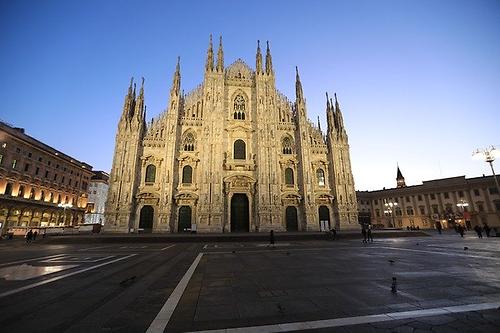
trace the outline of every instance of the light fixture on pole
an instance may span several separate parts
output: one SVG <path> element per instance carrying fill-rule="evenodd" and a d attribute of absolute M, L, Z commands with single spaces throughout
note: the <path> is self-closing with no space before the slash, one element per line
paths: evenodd
<path fill-rule="evenodd" d="M 65 212 L 67 208 L 72 208 L 72 204 L 68 203 L 59 203 L 58 206 L 59 207 L 63 208 L 63 215 L 64 215 L 63 219 L 63 223 L 65 226 L 66 218 L 66 214 Z"/>
<path fill-rule="evenodd" d="M 466 223 L 465 218 L 465 210 L 469 205 L 469 203 L 463 199 L 459 199 L 461 200 L 456 204 L 456 206 L 461 208 L 462 212 L 462 216 L 464 224 L 464 227 Z"/>
<path fill-rule="evenodd" d="M 484 160 L 485 162 L 489 163 L 491 168 L 492 172 L 496 185 L 497 190 L 500 195 L 500 186 L 494 170 L 493 163 L 495 159 L 495 158 L 500 157 L 500 150 L 495 147 L 493 145 L 485 149 L 478 149 L 473 152 L 473 158 Z"/>
<path fill-rule="evenodd" d="M 385 207 L 384 213 L 386 214 L 390 214 L 392 218 L 392 223 L 391 227 L 395 227 L 395 210 L 398 205 L 398 203 L 397 202 L 387 201 L 385 198 L 384 202 L 385 201 L 384 205 Z"/>

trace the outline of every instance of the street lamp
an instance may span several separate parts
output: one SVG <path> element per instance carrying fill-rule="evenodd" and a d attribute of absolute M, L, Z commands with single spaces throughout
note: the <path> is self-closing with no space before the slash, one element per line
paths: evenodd
<path fill-rule="evenodd" d="M 500 194 L 500 186 L 493 167 L 493 161 L 494 161 L 496 157 L 500 157 L 500 151 L 493 145 L 485 149 L 477 149 L 477 150 L 473 152 L 473 158 L 484 160 L 485 162 L 489 163 L 491 168 L 492 172 L 496 185 L 498 193 Z"/>
<path fill-rule="evenodd" d="M 463 199 L 459 199 L 461 200 L 456 204 L 456 206 L 461 208 L 462 212 L 462 216 L 464 224 L 464 228 L 465 227 L 468 229 L 466 225 L 465 216 L 465 208 L 469 206 L 469 203 Z"/>
<path fill-rule="evenodd" d="M 63 208 L 63 216 L 64 214 L 63 221 L 64 226 L 66 221 L 66 216 L 65 212 L 67 208 L 72 208 L 72 204 L 70 203 L 59 203 L 58 206 L 59 207 Z"/>
<path fill-rule="evenodd" d="M 395 215 L 394 217 L 396 207 L 398 206 L 398 203 L 396 202 L 389 201 L 389 203 L 386 199 L 384 205 L 386 209 L 384 212 L 386 214 L 390 214 L 392 218 L 392 223 L 391 227 L 395 227 Z"/>

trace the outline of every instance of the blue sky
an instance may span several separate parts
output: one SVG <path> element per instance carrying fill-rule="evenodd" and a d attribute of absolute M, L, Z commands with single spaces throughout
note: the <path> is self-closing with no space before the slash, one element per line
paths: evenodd
<path fill-rule="evenodd" d="M 0 120 L 25 128 L 28 134 L 99 169 L 110 171 L 117 125 L 130 76 L 145 77 L 148 117 L 157 115 L 165 109 L 177 55 L 181 57 L 182 88 L 187 92 L 201 83 L 209 34 L 223 35 L 226 66 L 239 57 L 254 67 L 256 40 L 270 40 L 278 90 L 294 100 L 295 65 L 299 67 L 310 119 L 315 120 L 319 116 L 325 129 L 325 91 L 338 94 L 350 140 L 352 164 L 357 190 L 369 190 L 395 186 L 396 166 L 398 162 L 409 186 L 431 179 L 464 175 L 471 177 L 490 173 L 488 164 L 471 159 L 472 149 L 500 143 L 500 1 L 452 1 L 177 1 L 0 1 Z"/>

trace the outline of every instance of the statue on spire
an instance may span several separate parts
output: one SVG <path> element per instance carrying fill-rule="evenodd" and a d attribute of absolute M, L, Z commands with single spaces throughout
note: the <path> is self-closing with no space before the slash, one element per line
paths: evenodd
<path fill-rule="evenodd" d="M 296 99 L 299 100 L 303 100 L 303 91 L 299 75 L 298 68 L 296 65 Z"/>

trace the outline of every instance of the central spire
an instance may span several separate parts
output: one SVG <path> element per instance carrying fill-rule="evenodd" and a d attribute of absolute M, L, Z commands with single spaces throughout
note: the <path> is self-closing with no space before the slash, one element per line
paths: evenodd
<path fill-rule="evenodd" d="M 180 57 L 178 57 L 177 60 L 176 69 L 174 74 L 172 87 L 171 90 L 171 94 L 175 94 L 177 96 L 179 95 L 180 89 L 181 78 L 180 73 Z"/>
<path fill-rule="evenodd" d="M 273 70 L 271 53 L 270 52 L 269 41 L 267 41 L 266 58 L 266 63 L 265 65 L 266 69 L 266 73 L 268 74 L 272 74 Z"/>
<path fill-rule="evenodd" d="M 209 70 L 210 72 L 213 71 L 214 67 L 214 58 L 212 42 L 212 36 L 210 33 L 209 42 L 209 46 L 207 52 L 207 56 L 205 69 L 208 73 Z"/>
<path fill-rule="evenodd" d="M 218 50 L 217 59 L 217 69 L 216 67 L 217 72 L 221 72 L 221 74 L 224 70 L 224 66 L 223 51 L 222 40 L 222 36 L 220 36 L 219 46 Z"/>
<path fill-rule="evenodd" d="M 256 62 L 256 70 L 257 74 L 259 74 L 263 73 L 262 68 L 262 56 L 260 46 L 260 42 L 258 39 L 257 44 Z"/>

